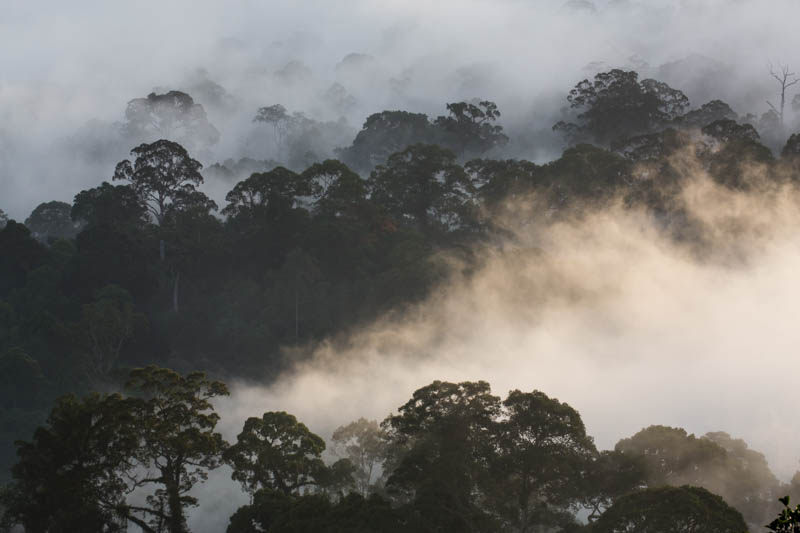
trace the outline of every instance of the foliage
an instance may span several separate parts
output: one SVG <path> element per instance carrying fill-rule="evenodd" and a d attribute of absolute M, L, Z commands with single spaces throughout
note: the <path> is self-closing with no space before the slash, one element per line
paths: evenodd
<path fill-rule="evenodd" d="M 563 526 L 574 520 L 568 509 L 583 497 L 581 485 L 574 482 L 587 476 L 588 468 L 597 452 L 591 437 L 587 435 L 579 413 L 569 406 L 538 391 L 526 393 L 513 389 L 503 403 L 504 415 L 499 424 L 498 435 L 499 457 L 495 460 L 493 468 L 496 480 L 490 493 L 493 508 L 497 510 L 511 530 L 525 532 L 544 526 L 549 527 Z"/>
<path fill-rule="evenodd" d="M 191 204 L 196 192 L 196 186 L 204 182 L 199 170 L 203 167 L 200 163 L 190 157 L 188 153 L 180 144 L 163 139 L 149 144 L 142 144 L 130 151 L 135 158 L 133 165 L 128 159 L 117 164 L 113 179 L 128 181 L 141 202 L 160 225 L 170 210 L 179 210 Z"/>
<path fill-rule="evenodd" d="M 30 229 L 32 236 L 45 244 L 54 239 L 73 239 L 81 229 L 80 224 L 73 221 L 70 215 L 73 207 L 64 202 L 53 201 L 39 204 L 25 221 L 25 225 Z"/>
<path fill-rule="evenodd" d="M 637 72 L 616 69 L 596 74 L 593 81 L 585 80 L 578 83 L 570 92 L 567 98 L 571 108 L 578 111 L 577 123 L 560 122 L 554 126 L 554 130 L 565 132 L 572 143 L 590 140 L 601 145 L 607 145 L 613 141 L 653 132 L 664 127 L 681 116 L 689 104 L 688 98 L 679 90 L 674 89 L 662 82 L 650 79 L 639 81 Z"/>
<path fill-rule="evenodd" d="M 490 101 L 480 101 L 476 103 L 460 102 L 446 104 L 450 116 L 440 116 L 433 122 L 443 133 L 443 144 L 451 149 L 456 153 L 463 155 L 478 155 L 491 149 L 506 144 L 509 139 L 502 131 L 503 127 L 492 123 L 500 117 L 500 113 L 495 103 Z"/>
<path fill-rule="evenodd" d="M 237 442 L 226 451 L 225 458 L 233 469 L 232 479 L 240 482 L 245 490 L 254 495 L 259 489 L 270 489 L 288 496 L 299 494 L 304 490 L 318 484 L 326 468 L 321 458 L 325 445 L 323 439 L 311 432 L 292 415 L 285 412 L 265 412 L 261 418 L 248 418 L 241 433 L 237 437 Z"/>
<path fill-rule="evenodd" d="M 404 151 L 409 145 L 433 142 L 435 132 L 425 114 L 402 111 L 385 111 L 368 116 L 362 128 L 353 141 L 352 146 L 339 152 L 339 156 L 344 163 L 361 172 L 368 171 L 377 166 L 384 163 L 391 154 Z"/>
<path fill-rule="evenodd" d="M 784 507 L 776 518 L 766 525 L 768 529 L 777 533 L 796 533 L 800 531 L 800 504 L 793 508 L 789 506 L 790 500 L 789 495 L 778 499 Z"/>
<path fill-rule="evenodd" d="M 167 139 L 199 151 L 207 149 L 218 141 L 220 136 L 219 132 L 208 120 L 202 105 L 195 103 L 191 96 L 183 92 L 174 90 L 163 94 L 150 93 L 147 97 L 134 99 L 129 102 L 125 111 L 126 122 L 123 126 L 123 133 L 130 142 L 152 142 L 158 139 Z"/>
<path fill-rule="evenodd" d="M 134 509 L 141 512 L 159 527 L 165 526 L 170 533 L 182 533 L 186 531 L 184 508 L 197 505 L 197 499 L 189 494 L 194 485 L 207 479 L 208 471 L 221 465 L 226 444 L 219 433 L 213 432 L 220 417 L 213 410 L 211 399 L 229 393 L 223 382 L 209 380 L 202 372 L 194 372 L 184 376 L 168 369 L 149 366 L 131 371 L 126 388 L 139 395 L 135 412 L 138 441 L 137 460 L 143 467 L 155 470 L 157 476 L 151 477 L 146 473 L 135 479 L 136 486 L 156 485 L 156 489 L 147 499 L 150 508 Z"/>
<path fill-rule="evenodd" d="M 12 470 L 14 481 L 6 502 L 8 518 L 24 526 L 26 531 L 57 532 L 88 531 L 104 532 L 123 531 L 126 511 L 125 497 L 128 491 L 126 476 L 134 471 L 132 457 L 137 447 L 132 403 L 118 395 L 103 396 L 93 395 L 81 400 L 73 396 L 62 397 L 54 406 L 46 425 L 37 429 L 31 442 L 17 442 L 19 461 Z"/>
<path fill-rule="evenodd" d="M 474 189 L 468 176 L 456 162 L 454 153 L 434 145 L 417 144 L 389 157 L 385 165 L 378 166 L 371 174 L 368 182 L 371 197 L 385 208 L 399 224 L 406 224 L 427 232 L 448 231 L 465 228 L 471 224 L 471 199 Z"/>
<path fill-rule="evenodd" d="M 348 460 L 355 468 L 354 476 L 356 481 L 356 491 L 364 497 L 368 497 L 373 487 L 374 480 L 379 482 L 378 470 L 382 468 L 387 456 L 388 446 L 386 435 L 376 421 L 369 421 L 363 418 L 357 420 L 334 430 L 331 440 L 334 453 Z"/>
<path fill-rule="evenodd" d="M 632 493 L 618 499 L 593 525 L 592 532 L 609 533 L 633 531 L 648 533 L 691 533 L 697 531 L 713 533 L 739 533 L 747 529 L 740 513 L 730 506 L 720 497 L 702 488 L 689 486 L 652 488 Z"/>

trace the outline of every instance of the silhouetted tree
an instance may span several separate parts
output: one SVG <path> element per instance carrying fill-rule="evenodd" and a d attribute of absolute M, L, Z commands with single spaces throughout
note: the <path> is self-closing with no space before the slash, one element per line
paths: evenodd
<path fill-rule="evenodd" d="M 285 412 L 265 412 L 261 418 L 248 418 L 241 433 L 237 437 L 237 442 L 226 451 L 225 458 L 233 469 L 232 479 L 240 482 L 245 490 L 253 494 L 263 488 L 274 490 L 287 496 L 300 494 L 304 489 L 318 485 L 327 468 L 320 457 L 325 448 L 324 440 L 313 433 L 293 416 Z"/>
<path fill-rule="evenodd" d="M 72 206 L 68 203 L 57 201 L 52 201 L 39 204 L 25 221 L 25 225 L 30 229 L 33 237 L 46 244 L 52 239 L 62 238 L 65 239 L 73 239 L 81 229 L 81 223 L 74 221 L 71 217 Z"/>
<path fill-rule="evenodd" d="M 730 506 L 720 497 L 702 488 L 689 486 L 653 488 L 631 493 L 618 499 L 592 526 L 592 530 L 601 533 L 619 533 L 631 531 L 661 533 L 692 533 L 698 531 L 714 533 L 733 533 L 745 531 L 747 527 L 740 513 Z"/>
<path fill-rule="evenodd" d="M 128 103 L 125 113 L 127 121 L 123 126 L 123 134 L 132 142 L 152 142 L 158 139 L 167 139 L 199 151 L 207 149 L 219 140 L 220 133 L 208 120 L 202 105 L 195 103 L 191 96 L 183 92 L 174 90 L 163 94 L 150 93 L 146 98 L 137 98 Z"/>
<path fill-rule="evenodd" d="M 615 69 L 595 75 L 594 81 L 584 80 L 577 84 L 570 92 L 567 99 L 571 107 L 579 112 L 577 124 L 560 122 L 554 126 L 554 130 L 561 131 L 574 143 L 589 139 L 606 146 L 613 141 L 653 132 L 666 126 L 682 115 L 689 104 L 688 98 L 679 90 L 671 88 L 667 84 L 651 79 L 639 81 L 637 72 Z"/>

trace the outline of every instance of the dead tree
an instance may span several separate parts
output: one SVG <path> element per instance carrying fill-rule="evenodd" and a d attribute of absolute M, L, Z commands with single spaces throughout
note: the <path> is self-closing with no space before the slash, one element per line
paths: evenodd
<path fill-rule="evenodd" d="M 769 101 L 766 102 L 770 107 L 778 116 L 782 128 L 784 125 L 784 114 L 786 90 L 793 85 L 800 81 L 793 72 L 789 72 L 789 68 L 788 65 L 780 66 L 780 71 L 776 71 L 770 63 L 770 75 L 781 85 L 780 94 L 780 107 L 779 109 Z"/>

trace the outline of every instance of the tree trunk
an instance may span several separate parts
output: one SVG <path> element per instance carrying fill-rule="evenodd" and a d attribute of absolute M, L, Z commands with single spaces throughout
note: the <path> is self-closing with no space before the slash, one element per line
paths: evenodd
<path fill-rule="evenodd" d="M 164 477 L 167 496 L 167 506 L 169 510 L 169 515 L 167 521 L 167 526 L 169 533 L 188 533 L 188 527 L 184 515 L 180 494 L 180 468 L 174 466 L 175 472 L 169 472 Z"/>
<path fill-rule="evenodd" d="M 178 314 L 179 310 L 178 295 L 179 297 L 179 284 L 180 276 L 179 272 L 176 272 L 174 284 L 173 289 L 173 310 L 175 314 Z"/>
<path fill-rule="evenodd" d="M 165 242 L 162 238 L 159 242 L 159 246 L 160 260 L 163 262 L 165 259 Z"/>

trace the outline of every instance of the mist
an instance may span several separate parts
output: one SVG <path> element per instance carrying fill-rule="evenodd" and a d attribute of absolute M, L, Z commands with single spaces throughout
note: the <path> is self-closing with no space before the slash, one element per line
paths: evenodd
<path fill-rule="evenodd" d="M 140 2 L 128 5 L 84 1 L 7 5 L 0 27 L 0 157 L 0 209 L 22 221 L 38 203 L 53 200 L 71 202 L 77 192 L 112 179 L 115 164 L 133 148 L 121 133 L 127 102 L 153 92 L 186 91 L 201 105 L 220 134 L 218 142 L 193 155 L 207 167 L 231 158 L 278 159 L 266 126 L 252 123 L 257 108 L 278 103 L 315 120 L 341 124 L 341 147 L 348 144 L 369 114 L 396 109 L 442 116 L 446 103 L 480 97 L 496 102 L 510 143 L 489 155 L 544 163 L 559 157 L 566 145 L 551 125 L 567 116 L 566 94 L 578 81 L 611 68 L 634 69 L 684 91 L 695 108 L 718 97 L 741 115 L 765 113 L 778 88 L 769 75 L 770 64 L 794 66 L 792 52 L 800 47 L 800 4 L 792 1 L 718 0 L 596 0 L 589 9 L 561 0 L 322 1 Z M 798 403 L 792 379 L 800 332 L 796 325 L 800 262 L 800 189 L 761 178 L 757 167 L 747 169 L 757 187 L 737 191 L 715 184 L 690 154 L 679 153 L 675 162 L 688 180 L 678 199 L 697 231 L 691 240 L 677 238 L 662 218 L 614 199 L 556 216 L 538 195 L 507 200 L 500 211 L 486 214 L 505 236 L 460 252 L 449 249 L 434 258 L 448 275 L 423 301 L 373 317 L 366 324 L 315 343 L 284 348 L 294 363 L 269 385 L 239 378 L 228 382 L 232 395 L 216 401 L 222 435 L 232 443 L 246 418 L 274 410 L 290 412 L 326 440 L 337 427 L 362 417 L 381 421 L 432 380 L 489 382 L 497 396 L 514 389 L 542 391 L 576 408 L 601 450 L 653 424 L 681 427 L 697 435 L 724 430 L 765 455 L 778 478 L 787 482 L 800 467 L 800 425 L 791 416 Z M 188 518 L 192 532 L 223 531 L 231 514 L 248 499 L 223 466 L 192 492 L 202 503 Z M 208 175 L 202 190 L 220 204 L 235 182 Z M 788 129 L 800 125 L 800 113 L 786 109 Z M 332 85 L 339 84 L 348 98 L 336 99 Z"/>
<path fill-rule="evenodd" d="M 653 424 L 681 427 L 699 436 L 712 431 L 726 431 L 764 454 L 777 477 L 786 483 L 799 467 L 800 425 L 788 422 L 797 404 L 791 374 L 800 334 L 795 327 L 800 261 L 800 191 L 790 186 L 767 186 L 759 191 L 737 192 L 715 185 L 683 154 L 684 170 L 693 173 L 680 200 L 702 229 L 702 248 L 675 239 L 653 215 L 621 207 L 620 203 L 586 208 L 566 220 L 549 220 L 546 214 L 536 215 L 537 197 L 529 197 L 507 206 L 510 212 L 528 216 L 497 217 L 513 235 L 501 245 L 484 251 L 480 270 L 464 276 L 458 256 L 442 257 L 451 267 L 451 279 L 425 301 L 406 312 L 389 314 L 351 337 L 334 339 L 315 348 L 309 359 L 268 387 L 240 382 L 232 385 L 232 397 L 217 402 L 223 435 L 234 440 L 245 418 L 270 410 L 286 410 L 328 439 L 335 428 L 361 417 L 382 420 L 407 401 L 413 391 L 435 380 L 491 382 L 494 394 L 503 396 L 511 389 L 540 390 L 578 409 L 599 449 L 612 449 L 617 441 Z M 222 471 L 198 493 L 211 505 L 232 501 L 231 510 L 243 502 L 231 498 L 231 482 Z M 213 519 L 203 510 L 192 522 L 199 532 Z"/>
<path fill-rule="evenodd" d="M 562 141 L 549 130 L 560 114 L 566 92 L 579 80 L 611 67 L 634 68 L 684 90 L 696 107 L 713 97 L 725 99 L 739 114 L 766 112 L 766 98 L 774 98 L 775 86 L 768 73 L 768 63 L 791 63 L 791 53 L 800 43 L 792 24 L 800 13 L 797 3 L 781 0 L 767 8 L 760 2 L 745 0 L 705 0 L 701 2 L 597 1 L 594 10 L 572 8 L 558 0 L 548 2 L 467 0 L 435 3 L 349 0 L 343 3 L 274 1 L 262 3 L 242 1 L 221 5 L 211 2 L 139 3 L 127 6 L 81 1 L 73 3 L 43 2 L 7 5 L 0 26 L 0 44 L 7 52 L 0 57 L 0 205 L 13 218 L 23 220 L 38 203 L 51 200 L 70 201 L 77 192 L 112 177 L 115 163 L 128 156 L 130 148 L 117 134 L 127 103 L 156 89 L 185 89 L 203 106 L 222 137 L 209 153 L 196 154 L 206 166 L 229 158 L 269 156 L 243 141 L 254 136 L 253 114 L 258 107 L 277 103 L 321 121 L 342 118 L 356 131 L 367 115 L 387 108 L 444 115 L 444 103 L 477 97 L 495 100 L 503 114 L 501 121 L 512 139 L 505 155 L 543 161 L 559 156 Z M 354 105 L 341 108 L 324 95 L 336 81 L 354 98 Z M 206 80 L 225 90 L 223 100 L 213 100 L 197 88 Z M 208 189 L 218 202 L 231 184 L 208 184 Z"/>

